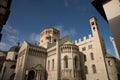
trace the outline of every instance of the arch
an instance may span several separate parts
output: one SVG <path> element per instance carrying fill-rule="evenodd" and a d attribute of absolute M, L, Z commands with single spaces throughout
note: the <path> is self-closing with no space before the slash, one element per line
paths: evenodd
<path fill-rule="evenodd" d="M 85 74 L 88 74 L 88 67 L 87 66 L 83 67 L 85 68 Z"/>
<path fill-rule="evenodd" d="M 29 71 L 27 80 L 34 80 L 35 76 L 35 72 L 32 70 L 30 71 Z"/>
<path fill-rule="evenodd" d="M 94 60 L 94 55 L 95 54 L 91 53 L 90 52 L 91 60 Z"/>
<path fill-rule="evenodd" d="M 112 64 L 110 60 L 108 60 L 108 65 L 111 66 Z"/>
<path fill-rule="evenodd" d="M 10 77 L 9 80 L 14 80 L 15 74 L 14 72 Z"/>
<path fill-rule="evenodd" d="M 92 65 L 93 73 L 97 73 L 96 68 L 96 66 L 94 64 Z"/>
<path fill-rule="evenodd" d="M 68 68 L 68 56 L 64 56 L 64 68 Z"/>

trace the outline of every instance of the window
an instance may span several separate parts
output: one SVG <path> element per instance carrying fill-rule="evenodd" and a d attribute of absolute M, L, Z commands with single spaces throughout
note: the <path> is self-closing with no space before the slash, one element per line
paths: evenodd
<path fill-rule="evenodd" d="M 50 61 L 48 59 L 48 71 L 50 68 Z"/>
<path fill-rule="evenodd" d="M 86 65 L 84 68 L 85 74 L 88 74 L 88 67 Z"/>
<path fill-rule="evenodd" d="M 94 22 L 91 22 L 91 25 L 94 25 Z"/>
<path fill-rule="evenodd" d="M 54 42 L 56 42 L 56 39 L 54 39 Z"/>
<path fill-rule="evenodd" d="M 95 27 L 93 27 L 94 32 L 95 31 Z"/>
<path fill-rule="evenodd" d="M 52 59 L 52 69 L 54 69 L 54 59 Z"/>
<path fill-rule="evenodd" d="M 92 45 L 88 45 L 88 49 L 92 49 Z"/>
<path fill-rule="evenodd" d="M 16 68 L 16 65 L 13 65 L 9 68 L 14 69 Z"/>
<path fill-rule="evenodd" d="M 84 47 L 83 46 L 82 51 L 85 51 L 86 49 L 86 47 Z"/>
<path fill-rule="evenodd" d="M 112 65 L 112 64 L 110 60 L 108 62 L 109 67 L 110 66 Z"/>
<path fill-rule="evenodd" d="M 96 67 L 93 63 L 92 67 L 93 73 L 98 73 L 96 71 Z"/>
<path fill-rule="evenodd" d="M 15 55 L 15 61 L 17 59 L 18 55 Z"/>
<path fill-rule="evenodd" d="M 78 59 L 76 55 L 74 58 L 74 63 L 76 69 L 78 64 Z"/>
<path fill-rule="evenodd" d="M 68 68 L 68 57 L 66 55 L 64 58 L 64 68 Z"/>
<path fill-rule="evenodd" d="M 95 54 L 91 53 L 90 52 L 91 60 L 94 60 L 94 55 Z"/>
<path fill-rule="evenodd" d="M 86 55 L 84 55 L 84 61 L 87 61 Z"/>

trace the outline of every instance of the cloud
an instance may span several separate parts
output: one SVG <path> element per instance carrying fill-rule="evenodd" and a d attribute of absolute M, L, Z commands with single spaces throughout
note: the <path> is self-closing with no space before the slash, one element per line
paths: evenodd
<path fill-rule="evenodd" d="M 112 50 L 108 48 L 107 49 L 107 53 L 110 54 L 112 53 Z"/>
<path fill-rule="evenodd" d="M 17 41 L 18 41 L 19 37 L 18 38 L 19 34 L 18 30 L 14 28 L 14 27 L 7 23 L 3 28 L 2 33 L 3 34 L 2 37 L 2 41 L 0 43 L 0 50 L 5 50 L 5 51 L 9 50 L 10 47 L 15 46 Z"/>
<path fill-rule="evenodd" d="M 30 37 L 30 41 L 32 41 L 34 43 L 38 42 L 40 37 L 40 35 L 35 33 L 31 33 Z"/>
<path fill-rule="evenodd" d="M 64 6 L 67 7 L 71 5 L 78 5 L 80 2 L 80 0 L 64 0 Z"/>
<path fill-rule="evenodd" d="M 11 46 L 8 44 L 4 42 L 0 42 L 0 50 L 2 50 L 7 51 Z"/>
<path fill-rule="evenodd" d="M 18 30 L 12 27 L 11 25 L 7 24 L 6 24 L 3 29 L 3 33 L 4 31 L 3 36 L 10 44 L 14 44 L 14 46 L 19 39 L 19 34 Z"/>
<path fill-rule="evenodd" d="M 68 0 L 64 0 L 64 6 L 67 7 L 69 6 Z"/>
<path fill-rule="evenodd" d="M 74 36 L 76 34 L 76 30 L 72 28 L 67 30 L 64 29 L 64 26 L 55 26 L 55 28 L 59 30 L 61 34 L 61 37 L 68 36 Z"/>

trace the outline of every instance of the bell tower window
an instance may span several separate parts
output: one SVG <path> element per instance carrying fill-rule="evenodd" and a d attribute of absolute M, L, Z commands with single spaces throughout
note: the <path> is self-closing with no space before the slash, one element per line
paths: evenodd
<path fill-rule="evenodd" d="M 94 32 L 95 31 L 95 27 L 93 27 Z"/>
<path fill-rule="evenodd" d="M 92 27 L 94 24 L 94 22 L 91 22 Z"/>

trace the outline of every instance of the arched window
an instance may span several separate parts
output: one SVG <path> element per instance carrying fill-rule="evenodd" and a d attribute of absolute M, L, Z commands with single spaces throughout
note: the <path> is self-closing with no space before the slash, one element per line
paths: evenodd
<path fill-rule="evenodd" d="M 68 57 L 66 55 L 64 58 L 64 68 L 68 68 Z"/>
<path fill-rule="evenodd" d="M 92 65 L 93 73 L 94 73 L 98 72 L 96 70 L 96 66 L 94 64 Z"/>
<path fill-rule="evenodd" d="M 76 69 L 78 65 L 78 59 L 76 55 L 74 58 L 74 63 Z"/>
<path fill-rule="evenodd" d="M 34 80 L 35 78 L 35 73 L 32 69 L 31 71 L 29 71 L 27 80 Z"/>
<path fill-rule="evenodd" d="M 14 69 L 16 68 L 16 65 L 13 65 L 9 68 Z"/>
<path fill-rule="evenodd" d="M 54 59 L 52 59 L 52 69 L 54 69 Z"/>
<path fill-rule="evenodd" d="M 50 68 L 50 60 L 48 60 L 48 71 Z"/>
<path fill-rule="evenodd" d="M 84 55 L 84 61 L 87 61 L 86 55 Z"/>
<path fill-rule="evenodd" d="M 88 67 L 86 65 L 84 68 L 85 74 L 88 74 Z"/>
<path fill-rule="evenodd" d="M 110 60 L 108 60 L 108 65 L 111 66 L 112 64 Z"/>
<path fill-rule="evenodd" d="M 14 72 L 10 77 L 9 80 L 14 80 L 15 74 Z"/>
<path fill-rule="evenodd" d="M 91 53 L 90 52 L 91 60 L 94 60 L 94 55 L 95 54 Z"/>

